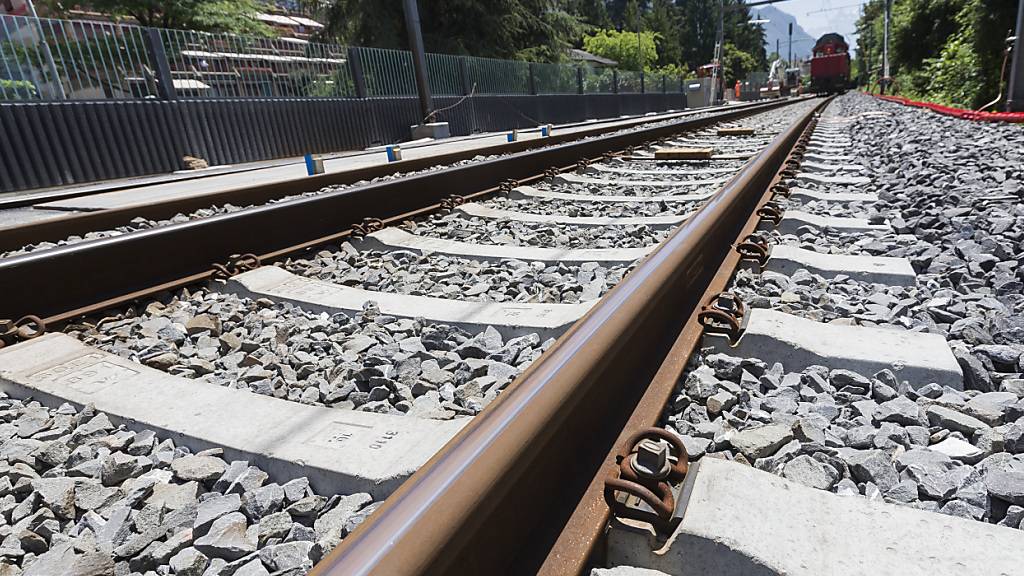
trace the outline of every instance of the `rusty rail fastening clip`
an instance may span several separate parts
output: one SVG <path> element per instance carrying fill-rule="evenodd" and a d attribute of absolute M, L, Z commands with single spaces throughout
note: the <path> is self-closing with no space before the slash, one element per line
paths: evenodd
<path fill-rule="evenodd" d="M 768 262 L 771 250 L 771 243 L 763 236 L 755 233 L 749 235 L 742 241 L 735 246 L 735 249 L 740 256 L 740 261 L 753 261 L 762 267 Z"/>
<path fill-rule="evenodd" d="M 456 207 L 466 203 L 466 198 L 460 195 L 452 194 L 442 199 L 439 204 L 441 209 L 447 211 L 453 211 Z"/>
<path fill-rule="evenodd" d="M 353 225 L 351 231 L 352 235 L 357 238 L 362 238 L 373 232 L 381 230 L 384 228 L 384 224 L 382 220 L 378 218 L 373 218 L 367 217 L 360 223 Z"/>
<path fill-rule="evenodd" d="M 702 326 L 706 334 L 719 335 L 728 337 L 731 345 L 735 345 L 742 335 L 744 328 L 743 322 L 746 315 L 746 306 L 737 295 L 727 292 L 723 292 L 714 297 L 707 305 L 703 306 L 698 316 L 698 321 Z"/>
<path fill-rule="evenodd" d="M 499 184 L 498 189 L 500 193 L 505 194 L 509 194 L 519 185 L 519 181 L 514 179 L 506 179 Z"/>
<path fill-rule="evenodd" d="M 778 204 L 773 201 L 769 201 L 756 211 L 756 213 L 760 218 L 760 222 L 763 223 L 768 222 L 774 227 L 781 223 L 783 216 L 783 210 Z"/>
<path fill-rule="evenodd" d="M 603 495 L 614 516 L 650 523 L 658 532 L 668 535 L 673 531 L 678 523 L 675 513 L 675 497 L 672 486 L 683 481 L 688 470 L 688 455 L 681 439 L 678 435 L 661 428 L 650 427 L 639 431 L 629 437 L 616 455 L 617 470 L 613 471 L 605 481 Z M 629 505 L 629 495 L 648 505 L 651 511 Z M 626 498 L 619 498 L 616 494 L 625 494 Z"/>
<path fill-rule="evenodd" d="M 22 341 L 29 340 L 40 336 L 46 332 L 46 323 L 36 315 L 27 315 L 16 321 L 8 319 L 0 319 L 0 348 Z"/>
<path fill-rule="evenodd" d="M 771 186 L 770 191 L 773 201 L 777 198 L 788 198 L 791 193 L 789 186 L 783 182 L 779 182 Z"/>
<path fill-rule="evenodd" d="M 610 161 L 618 158 L 619 157 L 616 153 L 612 152 L 606 152 L 602 154 L 601 159 L 603 161 Z"/>
<path fill-rule="evenodd" d="M 260 266 L 261 262 L 258 256 L 250 253 L 244 254 L 233 254 L 229 255 L 227 262 L 223 264 L 215 262 L 212 266 L 215 278 L 226 279 L 246 271 L 254 270 Z"/>
<path fill-rule="evenodd" d="M 561 170 L 556 167 L 548 167 L 544 172 L 544 176 L 547 178 L 553 178 L 558 176 L 561 174 Z"/>
<path fill-rule="evenodd" d="M 591 164 L 591 159 L 583 158 L 576 162 L 576 171 L 582 172 L 586 170 Z"/>

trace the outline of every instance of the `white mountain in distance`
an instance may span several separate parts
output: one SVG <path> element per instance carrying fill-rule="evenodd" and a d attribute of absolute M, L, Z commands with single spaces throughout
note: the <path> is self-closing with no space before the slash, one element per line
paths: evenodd
<path fill-rule="evenodd" d="M 765 28 L 766 36 L 765 47 L 768 54 L 775 52 L 777 38 L 779 42 L 779 50 L 783 59 L 788 56 L 788 24 L 793 22 L 793 56 L 794 60 L 810 58 L 813 47 L 816 40 L 797 23 L 795 17 L 771 5 L 767 5 L 750 9 L 751 19 L 767 19 L 771 22 L 761 25 Z"/>

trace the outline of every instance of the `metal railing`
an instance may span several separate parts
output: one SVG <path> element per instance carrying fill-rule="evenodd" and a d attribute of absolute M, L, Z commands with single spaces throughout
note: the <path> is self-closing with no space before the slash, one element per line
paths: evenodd
<path fill-rule="evenodd" d="M 70 100 L 238 98 L 366 98 L 417 95 L 410 51 L 343 46 L 294 38 L 273 38 L 152 28 L 116 23 L 0 15 L 0 100 Z M 680 93 L 680 80 L 631 71 L 439 54 L 426 54 L 430 89 L 436 96 L 631 93 Z"/>

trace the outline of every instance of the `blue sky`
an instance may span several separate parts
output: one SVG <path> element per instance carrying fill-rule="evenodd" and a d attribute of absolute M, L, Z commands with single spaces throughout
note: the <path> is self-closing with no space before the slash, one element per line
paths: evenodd
<path fill-rule="evenodd" d="M 851 50 L 855 50 L 855 23 L 859 15 L 859 6 L 866 4 L 866 0 L 786 0 L 774 4 L 775 7 L 796 17 L 798 23 L 810 34 L 816 38 L 827 32 L 837 32 L 843 35 L 851 46 Z"/>

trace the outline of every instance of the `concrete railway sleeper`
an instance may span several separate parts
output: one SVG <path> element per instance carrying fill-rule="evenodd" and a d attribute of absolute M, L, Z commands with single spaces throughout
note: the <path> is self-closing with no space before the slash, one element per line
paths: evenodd
<path fill-rule="evenodd" d="M 382 216 L 341 233 L 325 221 L 269 239 L 253 233 L 212 248 L 238 247 L 238 254 L 205 271 L 190 264 L 214 251 L 202 242 L 236 234 L 264 218 L 294 218 L 328 194 L 39 251 L 0 261 L 0 277 L 23 278 L 3 303 L 5 314 L 19 317 L 45 303 L 38 323 L 28 317 L 5 328 L 0 353 L 0 407 L 6 432 L 2 452 L 11 489 L 3 501 L 8 529 L 0 545 L 0 563 L 23 569 L 24 574 L 146 572 L 229 574 L 298 573 L 338 569 L 327 554 L 376 512 L 416 470 L 460 444 L 477 421 L 521 385 L 511 382 L 554 361 L 540 361 L 574 323 L 592 316 L 621 285 L 665 249 L 677 226 L 702 221 L 701 210 L 721 181 L 663 180 L 640 171 L 621 181 L 580 182 L 550 174 L 527 178 L 526 159 L 509 161 L 508 174 L 538 191 L 567 195 L 570 199 L 518 195 L 518 184 L 500 186 L 498 167 L 459 176 L 489 175 L 470 191 L 471 203 L 449 195 L 436 204 L 384 213 L 369 208 L 433 182 L 429 174 L 378 184 L 376 200 L 358 200 L 349 207 Z M 628 145 L 647 155 L 678 128 L 660 128 L 644 134 L 623 134 L 540 158 L 581 173 L 588 165 L 629 167 L 636 162 L 601 155 Z M 725 125 L 753 127 L 761 141 L 779 137 L 766 155 L 775 158 L 816 102 L 800 101 L 756 115 L 728 115 Z M 702 168 L 749 170 L 766 162 L 763 154 L 749 162 L 645 162 L 650 168 L 684 164 Z M 536 558 L 543 542 L 518 542 L 517 562 Z M 64 293 L 32 276 L 50 269 L 49 278 L 65 278 Z M 115 261 L 126 258 L 135 269 L 100 278 Z M 144 253 L 175 255 L 155 263 L 138 258 Z M 688 129 L 722 125 L 700 120 Z M 611 204 L 594 198 L 635 198 Z M 575 165 L 580 156 L 599 159 Z M 453 193 L 471 190 L 464 181 Z"/>

